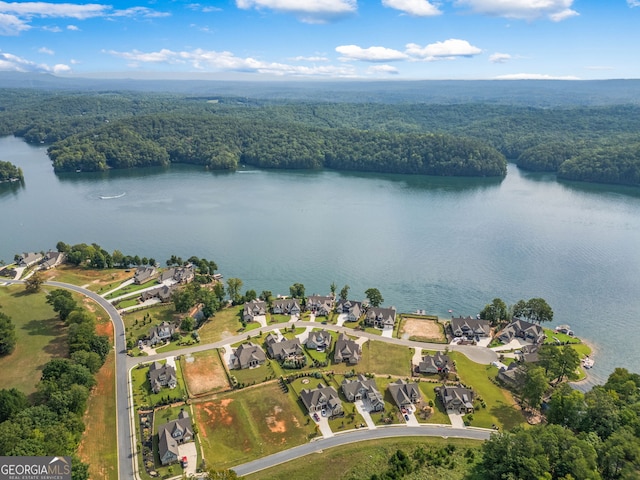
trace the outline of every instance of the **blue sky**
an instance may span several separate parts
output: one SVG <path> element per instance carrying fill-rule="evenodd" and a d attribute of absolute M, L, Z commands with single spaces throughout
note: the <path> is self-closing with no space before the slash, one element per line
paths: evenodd
<path fill-rule="evenodd" d="M 37 2 L 0 2 L 0 70 L 46 72 L 62 76 L 173 78 L 316 79 L 352 78 L 365 79 L 491 79 L 534 78 L 577 79 L 640 78 L 640 0 L 247 0 L 201 1 L 134 0 L 99 3 Z"/>

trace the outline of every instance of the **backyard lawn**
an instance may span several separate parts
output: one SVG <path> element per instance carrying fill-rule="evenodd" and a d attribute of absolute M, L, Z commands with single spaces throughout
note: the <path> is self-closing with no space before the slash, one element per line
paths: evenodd
<path fill-rule="evenodd" d="M 149 369 L 149 365 L 140 366 L 131 370 L 132 389 L 135 408 L 139 409 L 143 406 L 154 406 L 166 403 L 167 400 L 178 401 L 185 399 L 186 395 L 180 362 L 176 362 L 176 370 L 177 384 L 176 388 L 172 389 L 164 387 L 156 394 L 152 392 L 148 376 Z"/>

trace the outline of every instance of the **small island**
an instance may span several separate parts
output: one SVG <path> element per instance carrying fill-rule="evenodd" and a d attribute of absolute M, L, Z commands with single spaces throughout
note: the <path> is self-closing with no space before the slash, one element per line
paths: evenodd
<path fill-rule="evenodd" d="M 0 183 L 20 182 L 24 181 L 24 177 L 21 168 L 18 167 L 7 161 L 0 160 Z"/>

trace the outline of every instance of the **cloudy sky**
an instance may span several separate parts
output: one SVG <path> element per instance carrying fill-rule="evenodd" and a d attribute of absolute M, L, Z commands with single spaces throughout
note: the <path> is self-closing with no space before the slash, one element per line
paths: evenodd
<path fill-rule="evenodd" d="M 175 77 L 264 78 L 461 79 L 534 78 L 575 79 L 640 78 L 640 0 L 232 0 L 191 2 L 180 0 L 135 0 L 100 3 L 28 2 L 0 2 L 0 70 L 47 72 L 58 75 Z"/>

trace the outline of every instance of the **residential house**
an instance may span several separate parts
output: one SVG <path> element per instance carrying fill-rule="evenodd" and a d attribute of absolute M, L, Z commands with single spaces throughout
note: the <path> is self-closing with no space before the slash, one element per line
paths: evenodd
<path fill-rule="evenodd" d="M 190 264 L 189 265 L 177 267 L 172 267 L 165 270 L 160 273 L 158 277 L 158 283 L 171 283 L 186 284 L 191 282 L 195 277 L 195 267 Z"/>
<path fill-rule="evenodd" d="M 420 373 L 427 374 L 448 373 L 451 368 L 451 363 L 449 357 L 441 352 L 437 352 L 433 355 L 428 354 L 422 357 L 422 361 L 418 364 L 418 370 Z"/>
<path fill-rule="evenodd" d="M 307 409 L 309 413 L 313 413 L 320 412 L 324 410 L 327 416 L 331 418 L 343 416 L 344 412 L 341 401 L 335 388 L 319 383 L 317 387 L 313 389 L 302 389 L 300 393 L 301 400 Z"/>
<path fill-rule="evenodd" d="M 258 367 L 266 362 L 266 356 L 261 347 L 251 342 L 242 343 L 237 349 L 234 350 L 231 358 L 232 368 L 235 369 L 244 369 Z"/>
<path fill-rule="evenodd" d="M 272 301 L 272 305 L 271 309 L 273 314 L 294 315 L 299 315 L 301 311 L 299 300 L 295 298 L 280 298 Z"/>
<path fill-rule="evenodd" d="M 151 346 L 170 340 L 172 336 L 176 331 L 174 325 L 168 322 L 164 321 L 162 323 L 152 328 L 149 332 L 149 342 Z"/>
<path fill-rule="evenodd" d="M 304 353 L 299 338 L 278 340 L 278 337 L 271 332 L 266 338 L 265 341 L 269 355 L 273 358 L 279 361 L 283 361 L 289 359 L 294 359 L 304 355 Z"/>
<path fill-rule="evenodd" d="M 514 318 L 498 335 L 499 340 L 506 344 L 516 338 L 519 338 L 534 344 L 542 343 L 544 341 L 545 337 L 542 327 L 539 325 L 516 318 Z"/>
<path fill-rule="evenodd" d="M 153 278 L 157 275 L 157 270 L 155 266 L 139 266 L 136 270 L 134 276 L 134 284 L 139 285 L 145 283 Z"/>
<path fill-rule="evenodd" d="M 193 441 L 194 437 L 194 432 L 191 420 L 188 414 L 185 410 L 181 410 L 177 420 L 170 421 L 160 427 L 159 431 L 158 452 L 162 465 L 166 465 L 178 461 L 179 457 L 179 445 L 188 442 Z"/>
<path fill-rule="evenodd" d="M 383 394 L 377 389 L 375 379 L 371 378 L 367 378 L 360 373 L 355 379 L 344 379 L 341 385 L 342 391 L 348 401 L 353 402 L 360 400 L 364 402 L 365 407 L 370 411 L 379 412 L 385 409 Z"/>
<path fill-rule="evenodd" d="M 472 390 L 461 386 L 444 386 L 436 388 L 436 391 L 446 411 L 459 414 L 470 413 L 474 411 L 473 403 L 474 395 Z"/>
<path fill-rule="evenodd" d="M 524 373 L 521 366 L 516 362 L 512 362 L 506 369 L 504 368 L 500 369 L 498 373 L 497 378 L 505 384 L 519 390 L 523 384 L 524 380 Z"/>
<path fill-rule="evenodd" d="M 178 285 L 174 284 L 172 285 L 165 285 L 159 286 L 155 288 L 141 292 L 140 297 L 141 301 L 144 302 L 148 300 L 153 298 L 157 298 L 163 303 L 167 303 L 171 301 L 173 293 L 178 289 Z"/>
<path fill-rule="evenodd" d="M 41 264 L 40 268 L 44 270 L 48 270 L 57 266 L 63 262 L 65 258 L 65 253 L 56 251 L 49 250 L 51 251 L 46 252 L 45 256 Z"/>
<path fill-rule="evenodd" d="M 539 351 L 542 344 L 534 344 L 532 345 L 525 345 L 520 348 L 520 352 L 519 361 L 526 363 L 534 363 L 540 361 L 539 355 Z"/>
<path fill-rule="evenodd" d="M 339 314 L 346 314 L 347 316 L 346 321 L 353 322 L 357 322 L 362 315 L 363 311 L 362 302 L 355 301 L 349 300 L 345 300 L 339 299 L 336 305 L 336 312 Z"/>
<path fill-rule="evenodd" d="M 151 388 L 154 393 L 159 393 L 162 387 L 168 387 L 173 390 L 177 385 L 176 369 L 167 363 L 161 364 L 156 361 L 150 365 L 148 374 Z"/>
<path fill-rule="evenodd" d="M 313 349 L 319 351 L 325 351 L 330 349 L 332 341 L 332 336 L 328 331 L 324 330 L 319 330 L 317 331 L 313 331 L 309 333 L 306 343 L 306 348 Z"/>
<path fill-rule="evenodd" d="M 359 344 L 343 333 L 340 333 L 335 344 L 334 355 L 334 362 L 338 363 L 345 362 L 349 364 L 354 365 L 358 363 L 361 357 L 361 349 Z"/>
<path fill-rule="evenodd" d="M 398 379 L 397 381 L 389 384 L 388 389 L 397 406 L 401 409 L 420 402 L 422 398 L 421 393 L 417 384 L 413 382 L 407 382 L 402 379 Z"/>
<path fill-rule="evenodd" d="M 333 296 L 326 296 L 312 295 L 307 298 L 306 303 L 306 307 L 310 312 L 316 316 L 327 316 L 333 311 L 334 307 L 335 297 Z"/>
<path fill-rule="evenodd" d="M 369 307 L 365 315 L 365 324 L 378 328 L 384 329 L 385 328 L 393 328 L 396 320 L 396 311 L 394 307 L 389 308 L 373 307 Z"/>
<path fill-rule="evenodd" d="M 452 317 L 450 324 L 452 332 L 455 337 L 465 337 L 469 339 L 473 339 L 476 337 L 488 337 L 490 334 L 490 325 L 489 321 L 467 316 L 469 317 Z"/>
<path fill-rule="evenodd" d="M 43 255 L 39 253 L 29 252 L 27 253 L 23 253 L 23 255 L 19 257 L 17 262 L 19 267 L 29 267 L 38 263 L 43 259 Z"/>
<path fill-rule="evenodd" d="M 249 322 L 254 321 L 256 316 L 266 315 L 266 302 L 259 300 L 253 300 L 244 304 L 242 317 L 244 322 Z"/>

